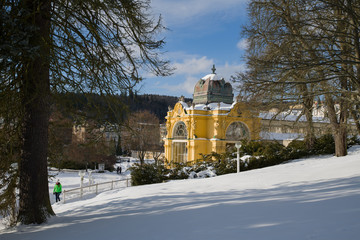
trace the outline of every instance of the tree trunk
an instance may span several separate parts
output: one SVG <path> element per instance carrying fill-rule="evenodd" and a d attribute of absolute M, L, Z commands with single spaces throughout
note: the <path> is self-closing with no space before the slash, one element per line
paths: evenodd
<path fill-rule="evenodd" d="M 305 114 L 307 121 L 307 125 L 306 130 L 305 141 L 307 149 L 312 149 L 315 143 L 316 139 L 316 137 L 314 131 L 314 126 L 312 117 L 313 117 L 312 113 L 307 109 L 305 110 Z"/>
<path fill-rule="evenodd" d="M 314 100 L 314 98 L 310 93 L 309 95 L 308 87 L 304 84 L 299 86 L 301 92 L 303 96 L 304 113 L 306 117 L 307 123 L 306 131 L 305 140 L 306 145 L 309 150 L 313 148 L 314 144 L 315 144 L 316 138 L 314 131 L 313 116 L 312 112 Z"/>
<path fill-rule="evenodd" d="M 345 21 L 341 21 L 346 17 L 344 13 L 340 7 L 335 7 L 334 11 L 336 22 L 337 32 L 340 33 L 338 37 L 340 44 L 340 48 L 343 53 L 342 56 L 343 61 L 341 67 L 342 72 L 338 73 L 339 82 L 342 92 L 338 101 L 339 103 L 339 115 L 337 116 L 338 120 L 337 127 L 334 131 L 335 151 L 335 155 L 338 157 L 347 155 L 347 125 L 348 112 L 351 107 L 349 101 L 349 96 L 347 93 L 349 90 L 349 85 L 350 87 L 348 76 L 349 70 L 353 68 L 346 63 L 349 59 L 347 53 L 350 49 L 348 36 L 349 26 Z"/>
<path fill-rule="evenodd" d="M 144 161 L 146 153 L 146 151 L 144 150 L 138 150 L 138 156 L 140 163 L 140 165 L 144 165 Z"/>
<path fill-rule="evenodd" d="M 331 97 L 327 93 L 325 96 L 326 106 L 328 114 L 328 115 L 332 129 L 332 134 L 334 138 L 335 144 L 335 155 L 338 157 L 347 155 L 347 139 L 346 118 L 344 121 L 344 118 L 340 116 L 339 121 L 334 106 L 334 102 Z M 341 114 L 339 115 L 344 115 L 343 111 L 345 110 L 341 109 Z"/>
<path fill-rule="evenodd" d="M 344 126 L 342 126 L 338 128 L 334 135 L 335 147 L 335 155 L 338 157 L 347 155 L 347 134 L 346 127 Z"/>
<path fill-rule="evenodd" d="M 35 49 L 32 57 L 24 61 L 23 70 L 23 85 L 21 89 L 22 98 L 22 102 L 24 110 L 23 123 L 23 144 L 21 157 L 19 167 L 19 174 L 20 178 L 19 185 L 19 210 L 18 221 L 24 224 L 39 224 L 45 222 L 49 216 L 54 215 L 50 202 L 48 187 L 47 157 L 48 145 L 48 128 L 50 112 L 49 56 L 50 16 L 50 1 L 42 0 L 23 0 L 23 6 L 25 10 L 30 15 L 27 21 L 28 26 L 33 24 L 37 29 L 32 34 L 29 41 L 29 45 Z"/>

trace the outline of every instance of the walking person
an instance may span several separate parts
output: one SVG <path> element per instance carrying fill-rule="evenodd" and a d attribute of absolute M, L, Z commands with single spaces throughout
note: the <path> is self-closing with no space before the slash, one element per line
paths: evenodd
<path fill-rule="evenodd" d="M 54 187 L 53 194 L 55 194 L 56 202 L 58 202 L 59 201 L 60 203 L 60 193 L 61 195 L 62 189 L 62 185 L 60 183 L 59 179 L 58 179 Z"/>

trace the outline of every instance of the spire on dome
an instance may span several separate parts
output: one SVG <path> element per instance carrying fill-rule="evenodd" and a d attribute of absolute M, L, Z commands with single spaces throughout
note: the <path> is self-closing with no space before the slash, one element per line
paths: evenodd
<path fill-rule="evenodd" d="M 211 69 L 213 74 L 217 74 L 214 72 L 216 71 L 215 64 L 214 63 L 212 69 Z"/>

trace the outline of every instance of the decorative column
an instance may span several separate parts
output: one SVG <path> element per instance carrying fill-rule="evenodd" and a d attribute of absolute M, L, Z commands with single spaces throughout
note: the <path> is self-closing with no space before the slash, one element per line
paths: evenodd
<path fill-rule="evenodd" d="M 196 137 L 195 132 L 197 121 L 193 120 L 192 121 L 191 126 L 191 130 L 190 137 L 195 139 Z"/>

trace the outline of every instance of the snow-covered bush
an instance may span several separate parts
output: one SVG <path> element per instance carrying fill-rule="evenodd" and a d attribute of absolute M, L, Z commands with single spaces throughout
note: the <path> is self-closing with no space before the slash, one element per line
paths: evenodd
<path fill-rule="evenodd" d="M 189 174 L 190 172 L 187 165 L 184 163 L 173 163 L 172 166 L 173 166 L 169 171 L 167 175 L 167 178 L 170 180 L 185 179 L 189 178 Z"/>
<path fill-rule="evenodd" d="M 237 171 L 236 149 L 229 149 L 229 151 L 224 153 L 219 153 L 213 152 L 206 155 L 201 155 L 202 159 L 196 161 L 192 164 L 178 163 L 173 163 L 171 169 L 167 169 L 163 166 L 158 166 L 154 164 L 135 165 L 131 168 L 133 185 L 139 185 L 144 184 L 157 183 L 169 180 L 201 178 L 213 177 L 219 175 L 234 173 Z M 241 171 L 245 171 L 280 164 L 286 161 L 316 154 L 328 154 L 334 153 L 334 142 L 331 135 L 326 135 L 317 139 L 313 149 L 308 149 L 303 141 L 294 141 L 286 147 L 276 142 L 271 142 L 253 141 L 243 142 L 240 151 L 240 167 Z M 351 141 L 355 143 L 360 140 L 356 139 Z"/>
<path fill-rule="evenodd" d="M 354 145 L 360 145 L 360 136 L 355 136 L 357 135 L 350 137 L 349 136 L 347 144 L 349 148 L 350 147 Z"/>
<path fill-rule="evenodd" d="M 131 178 L 132 184 L 133 186 L 140 185 L 156 183 L 160 183 L 168 179 L 166 176 L 168 170 L 162 165 L 150 164 L 135 164 L 130 168 L 131 174 Z"/>

